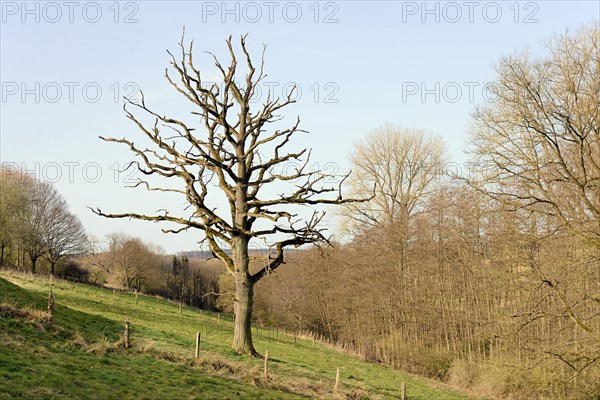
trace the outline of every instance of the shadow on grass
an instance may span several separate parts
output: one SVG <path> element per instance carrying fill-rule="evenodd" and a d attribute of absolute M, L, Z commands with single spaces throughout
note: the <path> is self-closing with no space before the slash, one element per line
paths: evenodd
<path fill-rule="evenodd" d="M 95 341 L 100 339 L 112 341 L 118 341 L 124 326 L 115 321 L 96 315 L 74 310 L 57 302 L 54 308 L 54 320 L 53 325 L 58 328 L 54 332 L 61 331 L 64 338 L 69 337 L 77 333 L 84 337 L 86 341 Z M 47 298 L 39 293 L 29 291 L 18 286 L 0 277 L 0 303 L 4 303 L 19 309 L 24 309 L 37 310 L 42 312 L 46 311 L 48 302 Z M 4 320 L 4 324 L 0 325 L 0 334 L 4 325 L 6 329 L 9 318 L 0 315 L 0 320 Z"/>

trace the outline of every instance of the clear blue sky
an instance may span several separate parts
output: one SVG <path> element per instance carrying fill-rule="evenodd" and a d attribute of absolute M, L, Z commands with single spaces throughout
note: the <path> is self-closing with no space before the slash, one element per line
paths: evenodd
<path fill-rule="evenodd" d="M 197 61 L 209 79 L 216 76 L 209 57 L 199 52 L 204 49 L 224 56 L 226 36 L 249 33 L 250 48 L 258 57 L 263 43 L 267 44 L 266 69 L 275 94 L 280 94 L 285 84 L 296 81 L 303 95 L 286 115 L 291 123 L 297 114 L 310 134 L 297 138 L 295 147 L 313 147 L 313 161 L 323 167 L 348 170 L 347 157 L 355 141 L 385 122 L 422 128 L 443 136 L 456 163 L 465 161 L 463 150 L 471 112 L 477 103 L 484 101 L 484 84 L 494 77 L 493 64 L 501 56 L 529 48 L 534 54 L 542 51 L 542 40 L 550 35 L 600 18 L 600 1 L 399 2 L 387 1 L 288 2 L 112 1 L 38 2 L 2 1 L 0 78 L 2 82 L 0 160 L 32 170 L 55 184 L 92 235 L 101 236 L 114 231 L 125 231 L 162 246 L 168 252 L 196 249 L 201 232 L 175 236 L 162 234 L 158 224 L 129 221 L 105 220 L 92 214 L 86 207 L 95 205 L 106 211 L 180 209 L 183 203 L 176 198 L 124 187 L 129 174 L 116 171 L 132 158 L 125 148 L 98 140 L 98 135 L 135 138 L 141 135 L 124 116 L 120 97 L 142 88 L 149 104 L 162 113 L 180 117 L 188 108 L 162 78 L 169 59 L 165 49 L 175 50 L 184 25 L 187 38 L 196 41 Z"/>

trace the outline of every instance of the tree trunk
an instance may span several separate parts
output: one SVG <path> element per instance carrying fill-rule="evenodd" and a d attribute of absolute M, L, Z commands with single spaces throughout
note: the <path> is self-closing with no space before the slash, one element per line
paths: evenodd
<path fill-rule="evenodd" d="M 55 275 L 55 266 L 56 262 L 54 261 L 50 261 L 50 269 L 51 275 Z"/>
<path fill-rule="evenodd" d="M 30 257 L 31 265 L 31 271 L 32 273 L 36 273 L 36 265 L 38 257 L 36 256 L 32 256 Z"/>
<path fill-rule="evenodd" d="M 252 342 L 251 324 L 253 300 L 253 282 L 246 276 L 236 277 L 236 290 L 234 308 L 235 315 L 234 330 L 233 348 L 237 353 L 257 355 Z"/>
<path fill-rule="evenodd" d="M 234 263 L 236 272 L 235 279 L 234 323 L 234 335 L 232 348 L 238 353 L 243 354 L 249 354 L 253 356 L 259 356 L 254 347 L 252 341 L 251 325 L 253 300 L 253 289 L 254 283 L 251 278 L 248 269 L 249 265 L 248 248 L 248 238 L 235 238 L 233 249 Z"/>

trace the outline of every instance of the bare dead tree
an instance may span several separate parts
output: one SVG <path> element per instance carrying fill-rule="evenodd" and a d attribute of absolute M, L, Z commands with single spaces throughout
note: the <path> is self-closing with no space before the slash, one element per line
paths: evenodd
<path fill-rule="evenodd" d="M 143 95 L 139 103 L 127 99 L 124 109 L 127 115 L 151 142 L 151 148 L 145 148 L 125 138 L 101 138 L 108 141 L 126 145 L 138 158 L 131 163 L 143 174 L 163 177 L 181 184 L 178 188 L 152 185 L 146 180 L 139 180 L 137 185 L 152 190 L 181 194 L 190 205 L 186 214 L 175 216 L 166 211 L 151 215 L 140 213 L 106 213 L 98 209 L 92 210 L 98 215 L 110 218 L 123 218 L 176 223 L 178 228 L 162 230 L 171 233 L 178 233 L 193 228 L 204 232 L 204 239 L 215 256 L 221 260 L 235 280 L 235 323 L 233 349 L 237 352 L 257 356 L 250 334 L 254 284 L 284 263 L 284 251 L 287 247 L 328 242 L 321 224 L 325 212 L 315 210 L 310 218 L 304 219 L 292 212 L 296 206 L 327 204 L 335 205 L 353 201 L 342 197 L 341 186 L 347 176 L 333 176 L 320 171 L 308 171 L 309 151 L 288 152 L 284 150 L 294 134 L 301 132 L 299 118 L 288 129 L 274 129 L 273 124 L 281 121 L 280 110 L 294 102 L 295 87 L 283 98 L 268 96 L 262 105 L 255 107 L 252 101 L 266 75 L 264 71 L 264 51 L 258 66 L 254 65 L 243 35 L 240 40 L 240 49 L 236 50 L 230 36 L 227 42 L 230 64 L 224 67 L 213 54 L 214 63 L 222 81 L 220 85 L 207 83 L 193 61 L 193 41 L 187 48 L 183 37 L 179 44 L 179 60 L 170 52 L 172 70 L 167 69 L 165 75 L 172 87 L 193 105 L 192 116 L 202 119 L 203 133 L 182 120 L 161 115 L 146 105 Z M 248 249 L 251 239 L 269 240 L 272 252 L 258 269 L 251 271 Z M 270 197 L 266 187 L 280 189 L 282 183 L 294 183 L 293 190 Z M 149 127 L 131 112 L 130 108 L 138 109 L 155 121 Z M 214 197 L 217 190 L 226 200 L 227 210 L 223 211 Z M 245 68 L 245 77 L 240 85 L 236 80 L 236 74 Z M 339 185 L 326 186 L 327 179 L 338 179 Z M 285 166 L 292 162 L 300 164 L 292 172 Z"/>

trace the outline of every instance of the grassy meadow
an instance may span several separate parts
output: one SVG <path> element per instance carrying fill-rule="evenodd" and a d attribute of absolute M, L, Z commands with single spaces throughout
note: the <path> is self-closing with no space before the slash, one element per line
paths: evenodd
<path fill-rule="evenodd" d="M 326 344 L 298 338 L 277 331 L 257 328 L 253 332 L 256 348 L 262 354 L 269 352 L 269 378 L 264 377 L 262 360 L 237 355 L 230 348 L 233 331 L 232 317 L 184 307 L 180 315 L 179 305 L 159 298 L 120 292 L 98 287 L 62 281 L 51 283 L 47 278 L 31 277 L 1 272 L 0 277 L 0 398 L 69 398 L 146 399 L 167 398 L 190 399 L 299 399 L 303 398 L 360 399 L 398 399 L 401 395 L 401 382 L 407 385 L 408 399 L 460 400 L 470 398 L 438 383 L 402 373 L 385 366 L 365 362 L 356 356 L 339 351 Z M 132 348 L 126 349 L 120 344 L 126 316 L 130 322 Z M 46 311 L 48 294 L 52 285 L 55 299 L 54 322 L 50 325 Z M 202 334 L 200 358 L 194 358 L 196 331 Z M 334 389 L 336 367 L 340 367 L 340 385 L 337 393 Z"/>

